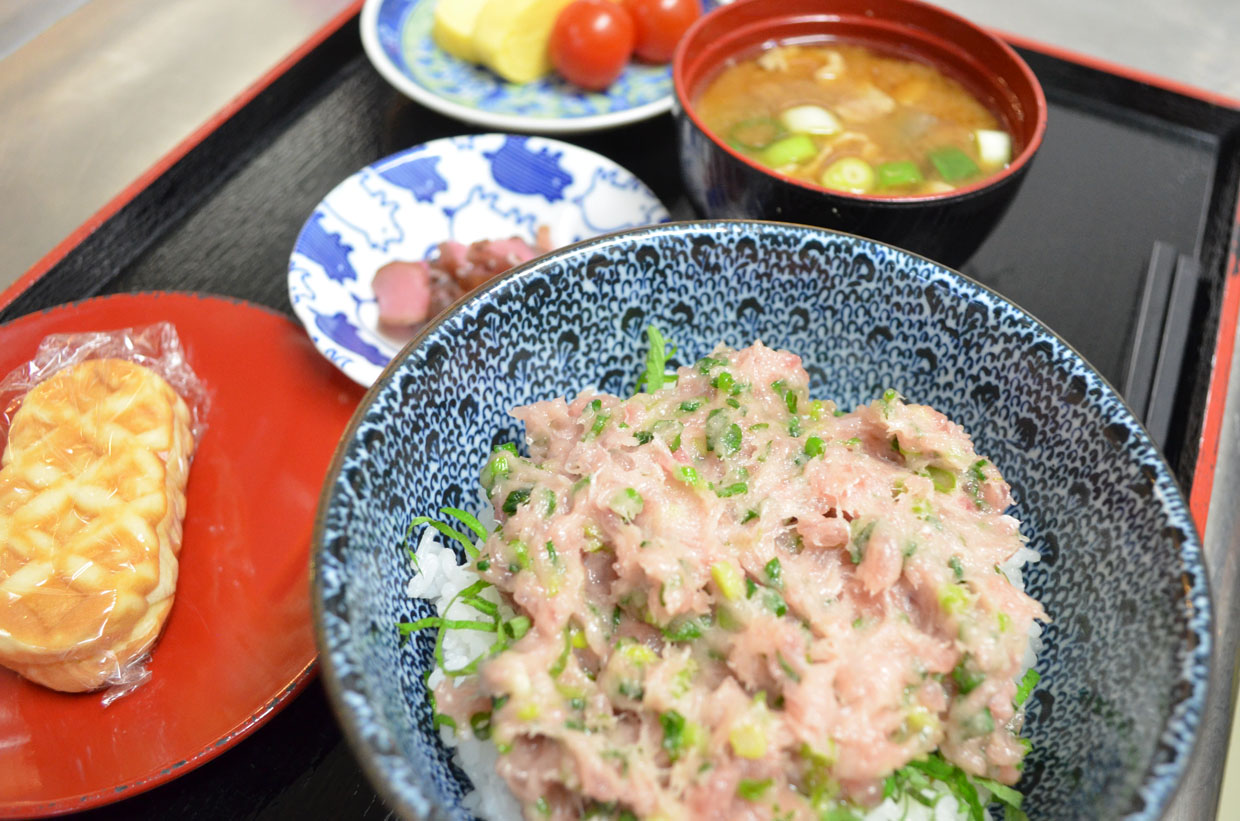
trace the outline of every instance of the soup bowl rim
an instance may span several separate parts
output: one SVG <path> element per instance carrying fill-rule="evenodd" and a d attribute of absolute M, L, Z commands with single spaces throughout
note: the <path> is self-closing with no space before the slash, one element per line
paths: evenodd
<path fill-rule="evenodd" d="M 1034 72 L 1007 42 L 960 15 L 918 0 L 890 0 L 896 3 L 919 7 L 969 29 L 993 42 L 1017 69 L 1029 85 L 1036 101 L 1034 131 L 1019 154 L 1005 167 L 970 184 L 949 191 L 923 194 L 897 195 L 860 194 L 833 189 L 789 175 L 760 163 L 733 148 L 706 126 L 696 111 L 686 76 L 688 46 L 714 16 L 729 13 L 729 9 L 764 3 L 768 0 L 735 0 L 699 17 L 680 39 L 673 57 L 672 70 L 676 112 L 683 115 L 717 147 L 733 159 L 762 174 L 817 195 L 841 198 L 848 201 L 888 207 L 914 206 L 959 201 L 993 188 L 1023 173 L 1040 147 L 1046 131 L 1048 106 L 1044 91 Z M 913 47 L 908 53 L 920 57 L 930 66 L 939 69 L 938 64 L 921 50 Z M 874 17 L 904 29 L 911 28 L 894 17 Z M 783 15 L 779 4 L 772 4 L 771 23 Z M 725 61 L 738 55 L 733 51 L 724 56 Z M 721 64 L 717 63 L 707 71 L 717 71 Z M 841 38 L 841 42 L 859 42 L 855 39 Z M 827 29 L 823 36 L 831 36 Z"/>

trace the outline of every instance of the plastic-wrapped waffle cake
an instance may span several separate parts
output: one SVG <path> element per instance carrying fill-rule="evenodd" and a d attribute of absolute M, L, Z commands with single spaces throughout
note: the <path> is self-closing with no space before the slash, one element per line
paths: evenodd
<path fill-rule="evenodd" d="M 160 375 L 140 365 L 117 359 L 93 359 L 65 368 L 30 390 L 13 418 L 0 467 L 0 663 L 33 681 L 62 691 L 87 691 L 124 681 L 127 669 L 151 648 L 171 608 L 176 585 L 190 456 L 194 447 L 188 406 Z"/>

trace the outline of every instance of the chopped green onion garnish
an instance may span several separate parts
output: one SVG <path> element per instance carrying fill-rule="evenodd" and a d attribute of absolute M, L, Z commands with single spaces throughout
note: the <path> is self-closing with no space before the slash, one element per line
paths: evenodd
<path fill-rule="evenodd" d="M 492 713 L 489 711 L 471 714 L 469 721 L 474 736 L 480 740 L 486 740 L 490 738 L 491 731 Z"/>
<path fill-rule="evenodd" d="M 749 801 L 755 801 L 760 799 L 774 783 L 772 777 L 760 780 L 744 779 L 740 780 L 737 787 L 737 794 L 742 798 Z"/>
<path fill-rule="evenodd" d="M 683 482 L 695 488 L 702 488 L 707 485 L 700 477 L 695 468 L 686 465 L 679 468 L 677 472 L 677 477 Z"/>
<path fill-rule="evenodd" d="M 565 627 L 563 631 L 563 644 L 561 652 L 549 670 L 552 678 L 558 678 L 566 669 L 568 657 L 572 649 L 571 640 L 571 636 L 569 628 Z"/>
<path fill-rule="evenodd" d="M 940 606 L 948 615 L 956 615 L 964 612 L 969 607 L 969 596 L 967 588 L 962 584 L 950 584 L 939 591 L 938 598 Z"/>
<path fill-rule="evenodd" d="M 610 509 L 626 522 L 632 522 L 644 507 L 644 501 L 641 495 L 633 488 L 626 488 L 613 494 L 609 502 Z"/>
<path fill-rule="evenodd" d="M 993 732 L 995 725 L 993 717 L 988 707 L 986 707 L 963 721 L 962 726 L 966 738 L 986 735 Z"/>
<path fill-rule="evenodd" d="M 506 634 L 514 640 L 519 640 L 528 632 L 531 626 L 531 621 L 527 616 L 521 615 L 513 618 L 506 622 L 504 628 Z"/>
<path fill-rule="evenodd" d="M 864 557 L 865 550 L 876 526 L 876 521 L 863 522 L 856 519 L 850 523 L 851 538 L 848 547 L 850 557 L 854 564 L 860 564 Z"/>
<path fill-rule="evenodd" d="M 712 564 L 710 569 L 712 578 L 725 598 L 729 600 L 736 600 L 741 598 L 744 594 L 745 587 L 743 574 L 735 565 L 727 561 L 720 561 Z"/>
<path fill-rule="evenodd" d="M 682 714 L 675 710 L 671 710 L 660 714 L 659 720 L 663 730 L 662 748 L 667 752 L 670 760 L 674 762 L 680 758 L 685 741 L 685 732 L 686 720 Z"/>
<path fill-rule="evenodd" d="M 674 621 L 672 625 L 662 630 L 664 637 L 673 642 L 687 642 L 701 637 L 705 627 L 709 626 L 710 622 L 708 617 L 704 616 L 699 618 L 690 618 Z"/>
<path fill-rule="evenodd" d="M 502 511 L 509 516 L 515 515 L 519 506 L 528 502 L 533 488 L 527 487 L 517 489 L 510 492 L 502 506 Z"/>
<path fill-rule="evenodd" d="M 524 542 L 520 540 L 515 540 L 509 544 L 512 547 L 517 567 L 520 569 L 525 569 L 530 567 L 530 561 L 527 548 Z"/>
<path fill-rule="evenodd" d="M 983 469 L 987 464 L 987 460 L 982 459 L 973 463 L 968 469 L 970 476 L 980 483 L 986 481 L 986 475 Z"/>
<path fill-rule="evenodd" d="M 952 472 L 936 466 L 931 465 L 926 468 L 926 470 L 932 480 L 937 491 L 946 493 L 954 489 L 956 485 L 956 475 Z"/>
<path fill-rule="evenodd" d="M 963 579 L 964 573 L 963 565 L 959 556 L 957 555 L 952 555 L 949 559 L 948 563 L 951 568 L 956 579 L 959 580 Z"/>
<path fill-rule="evenodd" d="M 960 694 L 967 695 L 984 681 L 986 677 L 984 673 L 970 668 L 968 664 L 968 657 L 964 657 L 952 671 L 952 678 L 956 683 Z"/>
<path fill-rule="evenodd" d="M 897 187 L 913 185 L 922 182 L 924 178 L 917 164 L 907 160 L 880 164 L 877 168 L 877 175 L 879 186 L 886 188 Z"/>
<path fill-rule="evenodd" d="M 758 117 L 738 122 L 730 131 L 728 137 L 729 143 L 738 148 L 751 151 L 763 149 L 770 145 L 787 133 L 776 120 L 766 117 Z"/>
<path fill-rule="evenodd" d="M 815 156 L 818 150 L 813 140 L 805 134 L 795 134 L 775 141 L 762 149 L 758 155 L 758 159 L 764 164 L 773 168 L 778 168 L 798 164 Z"/>
<path fill-rule="evenodd" d="M 830 164 L 822 173 L 820 181 L 823 186 L 830 189 L 855 194 L 864 194 L 874 189 L 876 182 L 875 170 L 865 161 L 857 157 L 844 157 Z"/>
<path fill-rule="evenodd" d="M 942 178 L 949 183 L 954 183 L 973 176 L 979 173 L 979 169 L 976 163 L 961 149 L 955 146 L 948 146 L 931 152 L 928 156 L 931 163 Z"/>
<path fill-rule="evenodd" d="M 771 559 L 763 568 L 771 584 L 777 588 L 781 588 L 783 584 L 782 579 L 782 569 L 780 561 L 778 557 Z"/>

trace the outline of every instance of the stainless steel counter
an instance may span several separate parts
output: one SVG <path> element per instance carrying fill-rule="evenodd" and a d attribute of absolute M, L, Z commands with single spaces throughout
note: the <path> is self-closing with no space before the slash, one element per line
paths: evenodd
<path fill-rule="evenodd" d="M 0 97 L 0 289 L 8 285 L 330 19 L 354 4 L 354 0 L 0 0 Z M 1240 101 L 1240 0 L 1093 0 L 945 0 L 940 4 L 996 29 L 1174 80 Z M 1211 819 L 1240 817 L 1240 737 L 1234 743 L 1219 803 L 1220 775 L 1228 749 L 1233 703 L 1232 675 L 1240 631 L 1240 599 L 1234 593 L 1240 574 L 1240 507 L 1234 500 L 1240 481 L 1240 353 L 1233 358 L 1230 391 L 1205 542 L 1218 614 L 1216 676 L 1195 764 L 1168 817 L 1175 819 Z"/>
<path fill-rule="evenodd" d="M 0 288 L 7 286 L 139 176 L 354 0 L 91 0 L 56 21 L 19 15 L 0 18 L 14 28 L 52 23 L 0 62 Z M 0 6 L 42 6 L 45 0 L 0 0 Z"/>

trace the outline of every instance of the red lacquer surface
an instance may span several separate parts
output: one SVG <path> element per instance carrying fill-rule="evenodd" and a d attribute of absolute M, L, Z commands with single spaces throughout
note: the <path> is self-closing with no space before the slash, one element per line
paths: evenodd
<path fill-rule="evenodd" d="M 0 328 L 0 374 L 29 360 L 40 340 L 49 333 L 109 330 L 167 320 L 176 326 L 189 361 L 210 392 L 211 406 L 190 473 L 180 575 L 174 606 L 149 663 L 152 679 L 105 709 L 98 694 L 67 695 L 46 690 L 0 668 L 0 817 L 66 812 L 106 803 L 163 783 L 221 753 L 257 727 L 297 693 L 312 674 L 316 655 L 309 601 L 309 547 L 316 502 L 334 448 L 363 391 L 322 358 L 296 323 L 267 309 L 222 298 L 167 293 L 106 296 L 28 316 Z"/>

